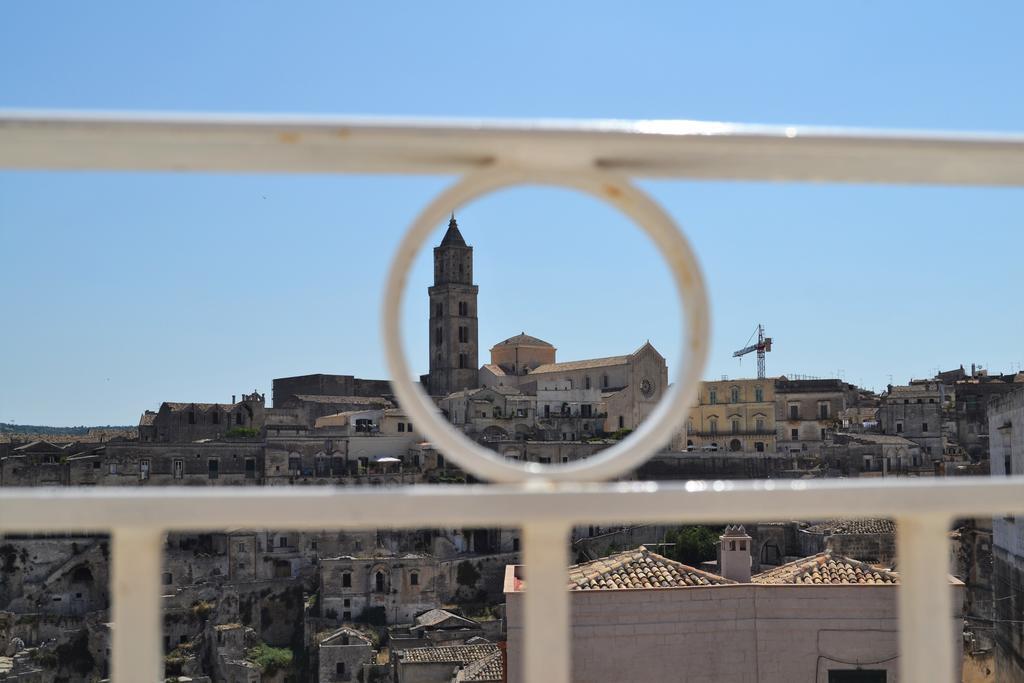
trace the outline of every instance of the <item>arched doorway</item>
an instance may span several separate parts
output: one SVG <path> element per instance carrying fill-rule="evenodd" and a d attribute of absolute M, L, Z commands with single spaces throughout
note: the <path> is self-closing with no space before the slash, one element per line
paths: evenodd
<path fill-rule="evenodd" d="M 741 451 L 742 447 L 740 440 L 736 439 L 731 439 L 729 446 L 729 450 L 735 452 Z"/>

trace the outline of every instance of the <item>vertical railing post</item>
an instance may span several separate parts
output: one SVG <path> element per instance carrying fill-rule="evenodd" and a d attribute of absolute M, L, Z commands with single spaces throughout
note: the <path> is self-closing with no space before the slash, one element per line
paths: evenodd
<path fill-rule="evenodd" d="M 161 585 L 163 532 L 155 529 L 132 529 L 114 529 L 112 536 L 112 561 L 111 574 L 113 622 L 112 675 L 114 683 L 152 683 L 163 680 L 163 666 L 161 604 Z"/>
<path fill-rule="evenodd" d="M 568 539 L 570 527 L 562 522 L 545 522 L 523 526 L 525 578 L 524 658 L 521 665 L 524 672 L 523 682 L 544 681 L 548 683 L 570 683 L 570 631 L 568 578 Z"/>
<path fill-rule="evenodd" d="M 900 581 L 898 593 L 900 683 L 953 683 L 956 671 L 952 595 L 949 579 L 950 555 L 948 533 L 950 519 L 942 515 L 897 518 L 897 558 Z"/>

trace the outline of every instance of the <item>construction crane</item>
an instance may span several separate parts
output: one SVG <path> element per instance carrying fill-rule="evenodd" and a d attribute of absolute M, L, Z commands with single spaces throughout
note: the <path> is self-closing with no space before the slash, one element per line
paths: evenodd
<path fill-rule="evenodd" d="M 748 340 L 748 346 L 734 352 L 733 356 L 739 358 L 752 352 L 757 352 L 757 362 L 758 366 L 757 375 L 758 379 L 765 379 L 765 353 L 771 351 L 772 339 L 764 336 L 764 325 L 758 324 L 757 328 Z M 756 333 L 757 338 L 757 342 L 753 344 L 749 344 Z"/>

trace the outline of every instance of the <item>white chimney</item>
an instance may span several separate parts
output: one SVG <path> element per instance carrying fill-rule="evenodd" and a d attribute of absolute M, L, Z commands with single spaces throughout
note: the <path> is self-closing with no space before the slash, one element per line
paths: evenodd
<path fill-rule="evenodd" d="M 728 526 L 720 539 L 720 576 L 741 583 L 749 583 L 751 578 L 751 538 L 746 532 L 742 525 Z"/>

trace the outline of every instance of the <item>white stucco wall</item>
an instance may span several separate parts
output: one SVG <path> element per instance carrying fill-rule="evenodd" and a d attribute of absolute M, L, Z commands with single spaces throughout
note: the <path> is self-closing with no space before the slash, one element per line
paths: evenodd
<path fill-rule="evenodd" d="M 883 585 L 816 586 L 743 584 L 737 585 L 670 589 L 579 591 L 571 592 L 573 683 L 602 683 L 616 681 L 697 681 L 715 683 L 815 681 L 825 683 L 830 669 L 850 668 L 885 669 L 889 682 L 898 680 L 896 587 Z M 509 682 L 522 682 L 522 593 L 507 594 Z M 955 618 L 955 652 L 961 652 L 962 619 Z M 959 594 L 953 604 L 963 604 Z"/>

